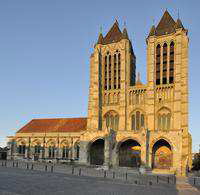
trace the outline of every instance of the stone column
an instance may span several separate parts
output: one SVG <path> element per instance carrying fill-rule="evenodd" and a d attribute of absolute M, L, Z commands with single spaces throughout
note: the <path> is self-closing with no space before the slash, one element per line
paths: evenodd
<path fill-rule="evenodd" d="M 61 159 L 62 157 L 62 146 L 61 146 L 57 149 L 59 150 L 58 153 L 58 158 Z"/>
<path fill-rule="evenodd" d="M 7 159 L 15 159 L 17 155 L 17 145 L 15 141 L 11 141 L 8 145 L 10 149 L 9 151 L 8 149 L 8 154 Z"/>
<path fill-rule="evenodd" d="M 105 137 L 104 146 L 104 166 L 110 167 L 110 156 L 111 158 L 110 154 L 111 156 L 110 146 L 109 137 L 107 136 Z"/>
<path fill-rule="evenodd" d="M 87 148 L 89 142 L 85 141 L 80 141 L 80 150 L 79 163 L 82 164 L 86 164 L 84 165 L 89 164 L 89 158 Z"/>
<path fill-rule="evenodd" d="M 44 155 L 45 160 L 47 157 L 48 159 L 48 147 L 45 147 L 44 150 L 45 150 Z"/>
<path fill-rule="evenodd" d="M 25 152 L 25 158 L 28 159 L 29 159 L 30 154 L 29 149 L 26 145 Z"/>
<path fill-rule="evenodd" d="M 40 148 L 39 159 L 42 159 L 43 157 L 43 150 L 44 149 Z"/>

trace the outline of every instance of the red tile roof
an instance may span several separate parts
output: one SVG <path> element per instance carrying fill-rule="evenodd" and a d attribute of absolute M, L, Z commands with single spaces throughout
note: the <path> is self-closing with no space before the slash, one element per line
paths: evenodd
<path fill-rule="evenodd" d="M 17 133 L 36 133 L 61 132 L 79 132 L 85 130 L 86 130 L 87 124 L 87 118 L 56 118 L 52 119 L 34 119 L 32 120 L 18 131 Z"/>

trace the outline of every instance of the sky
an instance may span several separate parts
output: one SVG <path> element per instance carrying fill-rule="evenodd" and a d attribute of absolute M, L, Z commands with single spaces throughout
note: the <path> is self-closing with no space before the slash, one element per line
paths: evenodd
<path fill-rule="evenodd" d="M 71 1 L 63 0 L 0 0 L 0 146 L 6 145 L 6 136 L 14 135 L 16 131 L 32 119 L 37 118 L 76 117 L 87 116 L 89 77 L 89 58 L 93 50 L 94 44 L 96 43 L 101 26 L 102 26 L 104 36 L 117 18 L 121 28 L 126 23 L 129 36 L 132 41 L 137 60 L 137 71 L 141 73 L 142 81 L 146 83 L 146 45 L 145 40 L 153 23 L 157 24 L 162 16 L 166 8 L 176 20 L 179 14 L 184 26 L 189 30 L 190 45 L 189 50 L 189 84 L 190 88 L 189 92 L 190 96 L 189 113 L 189 129 L 193 138 L 193 150 L 198 151 L 200 142 L 200 130 L 198 125 L 200 105 L 198 100 L 200 100 L 199 83 L 200 79 L 198 76 L 200 69 L 199 61 L 198 57 L 200 49 L 200 25 L 199 21 L 200 15 L 199 9 L 200 5 L 200 0 L 176 0 L 172 1 L 162 0 L 142 0 L 138 1 L 128 0 L 100 0 L 102 1 L 88 0 L 81 1 L 75 0 Z"/>

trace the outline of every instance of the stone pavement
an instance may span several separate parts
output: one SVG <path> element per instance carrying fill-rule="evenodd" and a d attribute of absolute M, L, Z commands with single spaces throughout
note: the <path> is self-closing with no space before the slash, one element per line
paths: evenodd
<path fill-rule="evenodd" d="M 162 186 L 136 185 L 122 181 L 102 178 L 98 178 L 83 176 L 69 175 L 69 174 L 45 172 L 33 170 L 27 170 L 15 168 L 0 167 L 0 195 L 67 195 L 103 195 L 133 195 L 131 194 L 144 195 L 146 194 L 151 195 L 174 195 L 181 194 L 185 195 L 190 194 L 200 194 L 198 191 L 194 191 L 193 189 L 189 191 L 182 191 L 184 188 L 185 180 L 178 179 L 178 191 L 176 187 L 170 186 L 166 187 Z"/>
<path fill-rule="evenodd" d="M 177 177 L 177 182 L 176 187 L 179 192 L 179 194 L 188 195 L 199 195 L 200 193 L 200 192 L 197 188 L 193 186 L 189 183 L 188 178 L 184 177 Z"/>

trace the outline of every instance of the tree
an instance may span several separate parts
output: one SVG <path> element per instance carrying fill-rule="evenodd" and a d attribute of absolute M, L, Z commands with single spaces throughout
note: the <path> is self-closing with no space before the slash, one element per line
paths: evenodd
<path fill-rule="evenodd" d="M 192 170 L 200 170 L 200 153 L 196 153 L 194 156 L 193 162 L 192 167 L 193 165 Z"/>

